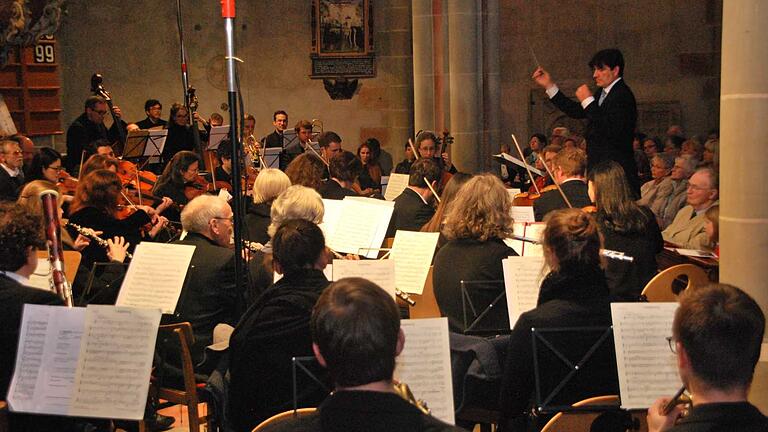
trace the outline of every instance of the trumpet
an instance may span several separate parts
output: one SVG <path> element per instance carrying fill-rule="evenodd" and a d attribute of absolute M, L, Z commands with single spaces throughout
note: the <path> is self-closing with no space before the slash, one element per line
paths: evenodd
<path fill-rule="evenodd" d="M 266 167 L 261 151 L 262 146 L 252 133 L 245 140 L 243 147 L 245 152 L 248 156 L 251 162 L 251 166 L 257 166 L 256 162 L 259 161 L 261 169 Z"/>
<path fill-rule="evenodd" d="M 93 229 L 80 226 L 80 225 L 72 223 L 66 223 L 73 228 L 80 234 L 91 239 L 97 244 L 103 248 L 108 249 L 109 245 L 107 241 L 96 235 Z M 126 252 L 125 255 L 127 259 L 133 259 L 132 253 Z"/>

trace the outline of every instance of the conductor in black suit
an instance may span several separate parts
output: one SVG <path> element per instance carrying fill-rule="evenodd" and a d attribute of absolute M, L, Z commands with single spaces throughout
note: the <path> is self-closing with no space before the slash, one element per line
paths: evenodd
<path fill-rule="evenodd" d="M 621 165 L 635 194 L 639 196 L 639 183 L 632 145 L 637 119 L 636 101 L 632 92 L 623 79 L 624 61 L 622 53 L 617 49 L 605 49 L 596 53 L 588 64 L 593 71 L 593 79 L 600 90 L 592 94 L 586 83 L 576 89 L 578 103 L 568 98 L 560 91 L 548 72 L 539 66 L 533 73 L 533 78 L 536 83 L 545 89 L 553 104 L 570 117 L 579 119 L 588 118 L 588 123 L 586 131 L 588 167 L 592 167 L 604 160 L 613 160 Z"/>

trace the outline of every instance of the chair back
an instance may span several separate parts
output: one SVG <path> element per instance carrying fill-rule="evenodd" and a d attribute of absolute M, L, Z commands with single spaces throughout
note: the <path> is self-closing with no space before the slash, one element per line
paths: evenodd
<path fill-rule="evenodd" d="M 582 431 L 586 432 L 590 430 L 592 423 L 600 414 L 599 412 L 580 411 L 576 412 L 559 412 L 549 420 L 541 430 L 541 432 L 578 432 Z M 573 407 L 586 407 L 592 405 L 600 405 L 604 406 L 609 405 L 619 406 L 619 397 L 616 395 L 607 395 L 605 396 L 599 396 L 586 399 L 573 404 Z"/>
<path fill-rule="evenodd" d="M 78 270 L 82 256 L 80 252 L 65 250 L 63 253 L 64 269 L 65 275 L 70 285 L 72 285 Z M 40 259 L 48 259 L 48 252 L 44 250 L 37 250 L 37 257 Z"/>
<path fill-rule="evenodd" d="M 680 264 L 668 268 L 658 274 L 652 279 L 648 283 L 643 290 L 641 296 L 650 302 L 676 302 L 680 293 L 687 289 L 699 287 L 710 283 L 707 274 L 702 268 L 692 264 Z M 688 279 L 686 285 L 683 289 L 676 290 L 675 281 L 684 276 Z"/>
<path fill-rule="evenodd" d="M 433 266 L 430 267 L 425 283 L 423 291 L 421 295 L 413 294 L 408 294 L 417 303 L 409 309 L 411 319 L 426 318 L 439 318 L 441 315 L 434 293 L 433 282 Z"/>
<path fill-rule="evenodd" d="M 298 408 L 296 411 L 292 410 L 286 411 L 275 415 L 265 420 L 255 427 L 251 432 L 258 432 L 263 430 L 270 426 L 281 423 L 286 422 L 294 418 L 303 417 L 310 415 L 316 412 L 317 408 Z"/>

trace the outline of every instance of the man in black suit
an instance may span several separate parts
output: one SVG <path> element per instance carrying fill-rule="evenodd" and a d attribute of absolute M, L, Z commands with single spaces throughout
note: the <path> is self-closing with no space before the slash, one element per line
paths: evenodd
<path fill-rule="evenodd" d="M 66 140 L 67 156 L 64 163 L 69 173 L 75 173 L 82 156 L 82 151 L 86 152 L 84 160 L 96 152 L 91 143 L 101 139 L 106 139 L 113 143 L 120 137 L 116 121 L 108 131 L 103 122 L 109 111 L 106 101 L 100 96 L 89 96 L 85 102 L 85 111 L 68 127 Z M 121 111 L 117 106 L 113 106 L 115 114 L 124 129 L 127 125 L 120 119 Z"/>
<path fill-rule="evenodd" d="M 580 149 L 566 147 L 559 151 L 552 161 L 553 180 L 560 186 L 572 208 L 581 208 L 591 205 L 591 201 L 588 195 L 588 188 L 585 176 L 585 171 L 587 163 L 587 155 Z M 569 207 L 558 190 L 554 189 L 543 193 L 540 198 L 534 201 L 534 213 L 536 221 L 542 221 L 548 212 Z"/>
<path fill-rule="evenodd" d="M 352 153 L 348 151 L 344 151 L 332 157 L 329 163 L 329 167 L 332 177 L 324 182 L 317 190 L 324 199 L 343 200 L 345 196 L 359 196 L 352 188 L 353 184 L 362 171 L 362 164 L 358 158 Z"/>
<path fill-rule="evenodd" d="M 2 139 L 0 142 L 0 201 L 15 201 L 18 197 L 20 189 L 24 182 L 24 175 L 22 170 L 23 160 L 23 153 L 19 144 L 15 141 L 8 139 Z"/>
<path fill-rule="evenodd" d="M 161 118 L 162 114 L 162 105 L 159 100 L 153 99 L 148 99 L 145 103 L 145 112 L 148 116 L 146 118 L 135 123 L 141 129 L 148 129 L 156 127 L 163 127 L 168 123 Z"/>
<path fill-rule="evenodd" d="M 394 237 L 397 230 L 419 231 L 434 215 L 435 210 L 430 203 L 433 196 L 432 192 L 426 182 L 429 182 L 433 189 L 437 187 L 437 183 L 441 177 L 441 169 L 432 158 L 420 158 L 413 163 L 410 170 L 408 187 L 394 200 L 395 204 L 393 214 L 387 232 L 387 237 Z"/>
<path fill-rule="evenodd" d="M 540 67 L 534 71 L 533 78 L 536 83 L 545 89 L 553 104 L 570 117 L 579 119 L 588 118 L 588 123 L 586 132 L 588 167 L 592 167 L 604 160 L 614 160 L 622 166 L 635 193 L 639 196 L 639 184 L 632 146 L 637 117 L 636 101 L 632 92 L 623 80 L 624 62 L 622 53 L 617 49 L 604 49 L 595 54 L 589 64 L 593 71 L 593 78 L 596 84 L 601 90 L 592 95 L 586 83 L 575 90 L 578 103 L 566 97 L 552 80 L 548 72 Z"/>

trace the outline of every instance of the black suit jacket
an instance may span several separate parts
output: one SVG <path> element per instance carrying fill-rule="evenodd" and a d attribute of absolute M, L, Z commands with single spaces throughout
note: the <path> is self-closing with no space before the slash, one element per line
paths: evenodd
<path fill-rule="evenodd" d="M 148 117 L 144 119 L 135 123 L 141 129 L 149 129 L 155 127 L 164 127 L 167 125 L 167 121 L 160 119 L 155 123 L 153 123 Z"/>
<path fill-rule="evenodd" d="M 345 196 L 359 196 L 354 191 L 343 187 L 333 179 L 329 179 L 322 183 L 318 189 L 318 191 L 322 198 L 327 199 L 339 200 L 343 200 Z"/>
<path fill-rule="evenodd" d="M 0 167 L 0 201 L 14 201 L 18 198 L 20 190 L 23 184 L 24 179 L 22 174 L 16 177 L 11 177 L 3 167 Z"/>
<path fill-rule="evenodd" d="M 113 143 L 119 139 L 119 133 L 117 127 L 117 123 L 113 123 L 112 127 L 108 131 L 103 123 L 97 124 L 90 121 L 87 117 L 86 113 L 83 113 L 68 127 L 66 139 L 67 153 L 65 161 L 65 166 L 69 173 L 76 173 L 75 169 L 80 163 L 82 150 L 86 151 L 85 159 L 95 153 L 95 148 L 90 144 L 99 139 L 106 139 Z M 127 125 L 121 120 L 123 128 Z"/>
<path fill-rule="evenodd" d="M 394 237 L 396 231 L 400 230 L 419 231 L 423 225 L 431 219 L 435 212 L 433 207 L 424 203 L 419 195 L 410 188 L 407 188 L 394 200 L 395 204 L 393 214 L 387 232 L 387 237 Z"/>
<path fill-rule="evenodd" d="M 588 118 L 588 123 L 585 135 L 587 143 L 588 169 L 605 160 L 613 160 L 620 164 L 624 169 L 631 186 L 639 196 L 639 183 L 632 145 L 637 119 L 637 112 L 635 96 L 622 78 L 611 89 L 601 105 L 598 103 L 602 88 L 594 95 L 595 100 L 584 109 L 579 102 L 569 99 L 560 91 L 551 100 L 560 110 L 570 117 L 579 119 Z"/>
<path fill-rule="evenodd" d="M 546 214 L 554 210 L 568 208 L 567 204 L 563 199 L 558 190 L 550 190 L 542 194 L 533 204 L 535 220 L 541 222 Z M 585 182 L 578 180 L 572 180 L 559 185 L 573 207 L 574 208 L 582 208 L 591 204 L 591 201 L 588 195 L 588 187 Z"/>

